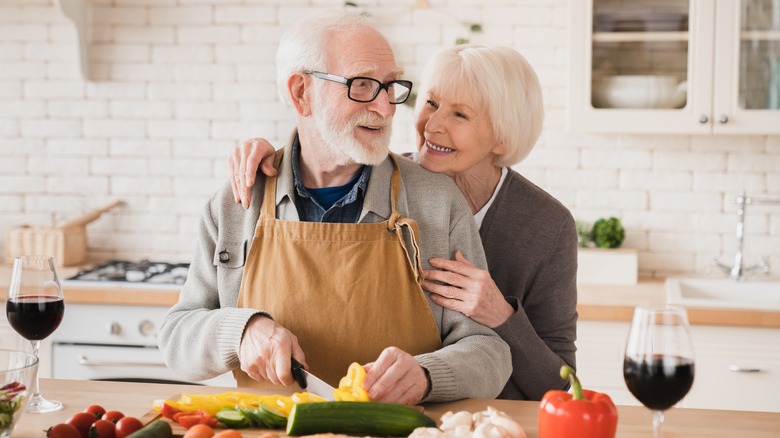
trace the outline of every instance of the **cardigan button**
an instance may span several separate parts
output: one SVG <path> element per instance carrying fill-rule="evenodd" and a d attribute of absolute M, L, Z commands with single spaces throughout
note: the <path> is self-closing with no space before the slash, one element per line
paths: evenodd
<path fill-rule="evenodd" d="M 230 260 L 230 256 L 227 250 L 224 250 L 219 253 L 219 261 L 222 263 L 226 263 Z"/>

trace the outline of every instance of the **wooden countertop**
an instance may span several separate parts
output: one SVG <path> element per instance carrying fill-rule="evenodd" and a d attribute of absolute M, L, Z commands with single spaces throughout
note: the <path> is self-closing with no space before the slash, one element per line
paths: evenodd
<path fill-rule="evenodd" d="M 107 409 L 120 411 L 129 416 L 141 417 L 151 410 L 152 400 L 169 398 L 182 393 L 217 393 L 232 390 L 228 388 L 154 384 L 41 379 L 41 391 L 45 397 L 63 402 L 66 407 L 61 411 L 44 414 L 24 413 L 14 433 L 14 437 L 40 437 L 44 435 L 42 431 L 58 423 L 65 421 L 76 412 L 80 412 L 90 404 L 99 404 Z M 663 433 L 668 437 L 749 437 L 753 438 L 768 437 L 777 437 L 780 429 L 780 413 L 707 410 L 675 408 L 667 412 Z M 484 410 L 488 405 L 504 411 L 521 424 L 530 438 L 538 437 L 537 428 L 538 402 L 472 399 L 440 404 L 426 404 L 425 413 L 438 421 L 445 411 L 467 410 L 472 412 Z M 623 438 L 651 436 L 651 420 L 650 411 L 642 407 L 628 406 L 618 406 L 619 418 L 617 437 Z"/>
<path fill-rule="evenodd" d="M 637 285 L 578 285 L 578 312 L 581 320 L 611 321 L 631 321 L 634 307 L 640 305 L 663 305 L 665 301 L 664 279 L 640 279 Z M 66 303 L 156 306 L 171 306 L 177 302 L 179 292 L 171 289 L 139 289 L 131 287 L 110 287 L 104 286 L 86 287 L 66 285 L 63 287 Z M 689 319 L 692 324 L 711 325 L 780 328 L 780 312 L 736 309 L 688 308 Z M 0 298 L 5 299 L 10 275 L 10 266 L 0 266 Z M 68 278 L 77 272 L 79 268 L 59 268 L 60 279 Z"/>
<path fill-rule="evenodd" d="M 663 305 L 666 301 L 664 279 L 648 279 L 639 281 L 637 285 L 578 285 L 578 312 L 581 320 L 631 321 L 634 307 L 639 305 L 654 306 Z M 738 309 L 712 308 L 692 308 L 687 309 L 690 324 L 701 325 L 740 326 L 774 328 L 780 328 L 780 312 Z"/>

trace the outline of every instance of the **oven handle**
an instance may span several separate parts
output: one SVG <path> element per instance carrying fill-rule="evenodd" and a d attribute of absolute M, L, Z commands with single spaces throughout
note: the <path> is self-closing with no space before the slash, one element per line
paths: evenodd
<path fill-rule="evenodd" d="M 130 362 L 108 361 L 101 361 L 91 360 L 87 358 L 84 354 L 77 354 L 77 360 L 80 365 L 88 366 L 103 367 L 131 367 L 135 366 L 156 367 L 161 367 L 165 368 L 167 366 L 163 363 L 155 362 Z"/>

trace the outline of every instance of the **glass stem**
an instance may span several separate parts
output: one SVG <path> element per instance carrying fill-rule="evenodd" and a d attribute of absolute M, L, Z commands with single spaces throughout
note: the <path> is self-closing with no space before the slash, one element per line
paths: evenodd
<path fill-rule="evenodd" d="M 663 411 L 658 410 L 654 410 L 652 414 L 653 416 L 652 422 L 653 424 L 653 438 L 662 438 L 662 427 L 664 419 L 664 415 Z"/>
<path fill-rule="evenodd" d="M 39 384 L 38 371 L 36 370 L 33 390 L 33 394 L 31 398 L 32 400 L 36 400 L 41 398 L 39 388 Z M 40 340 L 33 340 L 29 342 L 31 342 L 33 353 L 36 358 L 39 358 L 38 353 L 39 355 Z M 38 368 L 39 370 L 40 364 Z"/>

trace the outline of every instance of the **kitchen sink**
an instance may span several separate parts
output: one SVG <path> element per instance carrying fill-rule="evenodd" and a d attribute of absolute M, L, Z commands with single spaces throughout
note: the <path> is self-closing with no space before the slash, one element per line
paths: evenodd
<path fill-rule="evenodd" d="M 686 307 L 725 308 L 780 311 L 780 281 L 735 281 L 728 279 L 714 279 L 671 277 L 666 280 L 665 284 L 667 303 Z"/>

